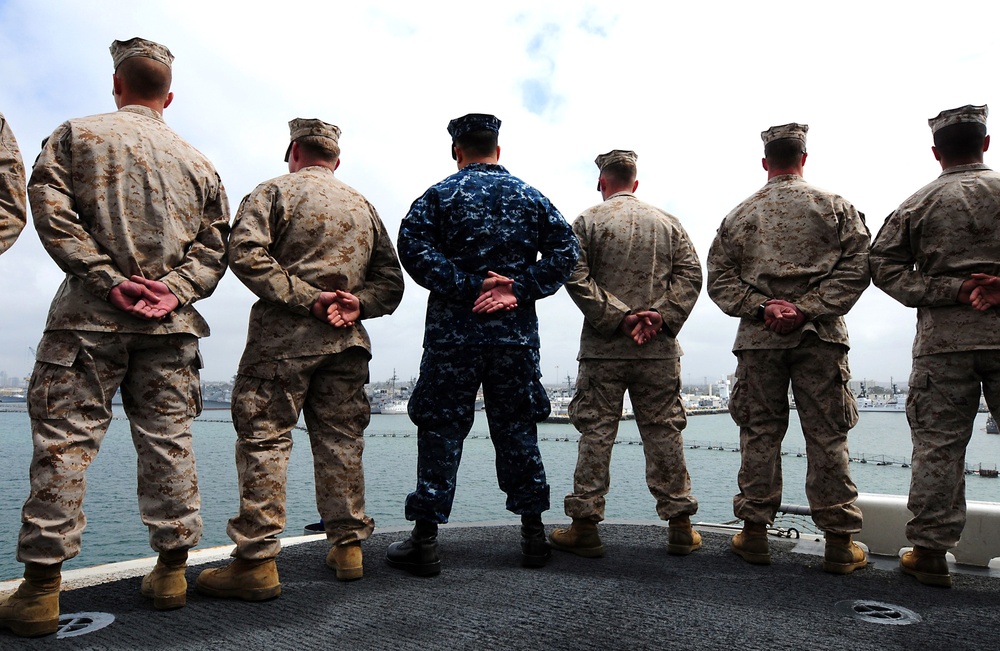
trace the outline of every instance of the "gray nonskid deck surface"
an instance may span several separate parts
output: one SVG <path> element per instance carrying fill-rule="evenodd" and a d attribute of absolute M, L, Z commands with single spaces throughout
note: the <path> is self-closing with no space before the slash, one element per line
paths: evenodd
<path fill-rule="evenodd" d="M 107 628 L 76 638 L 22 640 L 0 630 L 0 649 L 329 649 L 734 649 L 809 649 L 864 650 L 978 649 L 991 645 L 1000 623 L 1000 580 L 984 576 L 957 574 L 952 590 L 925 587 L 897 571 L 868 567 L 849 576 L 832 576 L 821 571 L 821 557 L 792 552 L 792 541 L 772 539 L 772 566 L 751 566 L 730 552 L 728 534 L 705 533 L 703 548 L 685 558 L 665 554 L 665 528 L 653 525 L 601 525 L 607 555 L 601 559 L 585 559 L 557 551 L 544 570 L 521 569 L 518 526 L 443 528 L 439 536 L 443 568 L 440 577 L 418 578 L 386 566 L 383 555 L 389 543 L 402 537 L 399 533 L 376 534 L 365 545 L 365 579 L 341 584 L 324 564 L 327 545 L 323 540 L 284 549 L 278 560 L 283 596 L 263 604 L 211 599 L 194 593 L 193 582 L 202 567 L 188 567 L 190 590 L 187 608 L 159 613 L 139 593 L 139 577 L 62 593 L 62 612 L 109 611 L 117 620 Z M 873 600 L 914 610 L 923 621 L 907 626 L 873 624 L 845 616 L 835 608 L 843 600 Z"/>

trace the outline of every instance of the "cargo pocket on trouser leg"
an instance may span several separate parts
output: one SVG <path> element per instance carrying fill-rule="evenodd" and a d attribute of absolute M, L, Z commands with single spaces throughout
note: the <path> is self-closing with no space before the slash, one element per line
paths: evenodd
<path fill-rule="evenodd" d="M 87 408 L 106 404 L 104 393 L 93 368 L 86 368 L 87 361 L 93 366 L 93 361 L 84 359 L 79 338 L 73 333 L 65 330 L 45 333 L 36 353 L 36 360 L 28 390 L 28 410 L 30 418 L 51 420 L 71 418 Z"/>
<path fill-rule="evenodd" d="M 421 361 L 419 377 L 408 402 L 407 412 L 412 422 L 420 428 L 438 431 L 460 432 L 462 439 L 472 426 L 475 414 L 475 393 L 482 381 L 477 370 L 480 358 L 475 347 L 456 347 L 441 349 L 425 348 Z"/>
<path fill-rule="evenodd" d="M 906 412 L 909 425 L 914 430 L 922 429 L 921 417 L 924 415 L 921 405 L 929 388 L 930 380 L 929 374 L 925 370 L 919 369 L 914 369 L 911 373 L 908 383 L 908 391 L 906 405 Z"/>
<path fill-rule="evenodd" d="M 269 431 L 262 419 L 266 419 L 274 397 L 273 395 L 277 366 L 275 362 L 263 362 L 259 363 L 241 365 L 233 388 L 231 403 L 231 412 L 235 429 L 241 438 L 253 438 L 256 431 Z"/>
<path fill-rule="evenodd" d="M 859 417 L 857 402 L 856 398 L 849 387 L 849 383 L 851 376 L 848 363 L 846 359 L 839 364 L 840 380 L 840 388 L 842 396 L 842 423 L 843 428 L 848 430 L 854 427 L 858 423 Z"/>
<path fill-rule="evenodd" d="M 191 402 L 193 409 L 195 419 L 203 413 L 203 398 L 200 379 L 200 372 L 204 365 L 203 358 L 199 350 L 196 349 L 194 359 L 191 365 Z"/>
<path fill-rule="evenodd" d="M 547 393 L 541 381 L 541 374 L 539 361 L 536 352 L 535 359 L 535 368 L 530 381 L 530 400 L 533 420 L 536 422 L 541 422 L 548 418 L 551 412 L 551 404 Z"/>
<path fill-rule="evenodd" d="M 746 403 L 746 397 L 745 384 L 747 380 L 747 372 L 746 365 L 740 360 L 737 367 L 734 384 L 731 391 L 729 403 L 729 409 L 731 417 L 737 426 L 744 427 L 749 421 L 748 405 Z"/>

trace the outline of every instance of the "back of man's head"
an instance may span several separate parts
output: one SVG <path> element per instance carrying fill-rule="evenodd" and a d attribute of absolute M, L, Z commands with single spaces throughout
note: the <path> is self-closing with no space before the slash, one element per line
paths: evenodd
<path fill-rule="evenodd" d="M 338 161 L 339 157 L 339 147 L 334 150 L 327 139 L 317 136 L 310 135 L 301 137 L 295 140 L 303 154 L 310 160 L 326 162 L 332 165 Z"/>
<path fill-rule="evenodd" d="M 987 131 L 987 125 L 975 122 L 961 122 L 940 128 L 933 135 L 934 146 L 945 161 L 965 161 L 982 160 L 983 149 Z"/>
<path fill-rule="evenodd" d="M 611 163 L 606 165 L 601 169 L 600 174 L 605 180 L 609 187 L 613 187 L 617 190 L 624 188 L 630 190 L 636 179 L 637 175 L 637 165 L 633 162 L 623 160 Z"/>
<path fill-rule="evenodd" d="M 788 169 L 797 166 L 801 160 L 802 155 L 805 153 L 805 145 L 801 140 L 794 138 L 781 138 L 767 143 L 764 147 L 764 156 L 770 169 Z"/>
<path fill-rule="evenodd" d="M 123 61 L 118 67 L 115 74 L 134 97 L 145 100 L 152 101 L 165 99 L 170 91 L 172 76 L 170 67 L 158 61 L 143 56 L 134 56 Z"/>
<path fill-rule="evenodd" d="M 495 131 L 484 129 L 468 132 L 454 139 L 454 145 L 463 151 L 467 157 L 476 158 L 487 158 L 495 155 L 498 142 L 498 133 Z"/>

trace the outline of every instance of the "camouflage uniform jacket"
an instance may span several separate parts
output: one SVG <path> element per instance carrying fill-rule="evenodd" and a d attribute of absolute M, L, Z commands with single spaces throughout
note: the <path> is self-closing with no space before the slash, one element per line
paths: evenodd
<path fill-rule="evenodd" d="M 581 214 L 574 222 L 573 229 L 580 241 L 581 254 L 575 270 L 566 286 L 566 290 L 585 316 L 578 359 L 600 359 L 675 358 L 683 354 L 675 338 L 694 306 L 702 286 L 702 269 L 693 245 L 684 229 L 675 217 L 638 199 L 631 192 L 619 192 Z M 619 329 L 622 319 L 630 313 L 649 309 L 656 310 L 664 319 L 663 333 L 640 347 Z"/>
<path fill-rule="evenodd" d="M 578 243 L 570 226 L 547 198 L 497 164 L 472 163 L 430 188 L 413 203 L 400 228 L 398 247 L 402 265 L 417 283 L 430 290 L 423 346 L 490 345 L 539 346 L 535 301 L 556 292 L 572 272 L 578 257 Z M 482 315 L 471 312 L 489 270 L 513 279 L 518 305 L 513 311 Z"/>
<path fill-rule="evenodd" d="M 810 185 L 799 175 L 781 175 L 770 179 L 766 185 L 731 211 L 722 222 L 708 256 L 708 292 L 713 301 L 727 314 L 741 318 L 733 350 L 796 348 L 806 332 L 813 332 L 824 341 L 850 345 L 844 317 L 870 283 L 868 260 L 870 236 L 862 214 L 843 198 Z M 807 322 L 795 332 L 783 335 L 770 331 L 758 316 L 759 305 L 772 298 L 793 302 L 804 314 Z"/>
<path fill-rule="evenodd" d="M 23 229 L 26 221 L 26 213 L 25 172 L 17 143 L 3 115 L 0 113 L 0 254 L 9 249 Z"/>
<path fill-rule="evenodd" d="M 358 192 L 334 177 L 333 171 L 320 166 L 312 166 L 262 183 L 244 199 L 235 217 L 230 242 L 230 265 L 235 275 L 260 298 L 251 309 L 247 344 L 240 366 L 269 360 L 337 353 L 355 345 L 371 350 L 369 337 L 360 322 L 352 328 L 335 328 L 311 315 L 311 309 L 321 292 L 348 291 L 359 298 L 364 319 L 390 314 L 399 303 L 403 293 L 402 273 L 389 236 L 374 207 Z"/>
<path fill-rule="evenodd" d="M 45 330 L 78 330 L 149 334 L 187 333 L 207 337 L 209 326 L 191 304 L 210 295 L 225 272 L 229 209 L 222 182 L 210 161 L 168 127 L 159 114 L 143 106 L 125 106 L 117 112 L 70 120 L 58 127 L 44 143 L 27 187 L 35 228 L 47 252 L 67 274 L 50 307 Z M 106 300 L 111 289 L 134 274 L 164 282 L 180 302 L 177 309 L 161 321 L 147 320 L 121 312 Z"/>
<path fill-rule="evenodd" d="M 942 172 L 939 177 L 915 193 L 887 218 L 873 243 L 870 260 L 874 283 L 904 305 L 917 308 L 917 326 L 912 356 L 972 350 L 1000 348 L 1000 310 L 978 311 L 957 301 L 960 285 L 974 272 L 1000 275 L 1000 175 L 981 163 L 952 167 Z"/>

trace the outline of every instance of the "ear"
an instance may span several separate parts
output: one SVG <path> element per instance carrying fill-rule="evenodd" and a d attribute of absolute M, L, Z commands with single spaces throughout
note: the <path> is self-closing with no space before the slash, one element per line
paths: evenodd
<path fill-rule="evenodd" d="M 497 161 L 499 161 L 501 150 L 500 146 L 497 146 L 496 151 L 496 157 Z"/>
<path fill-rule="evenodd" d="M 112 76 L 113 80 L 113 95 L 120 95 L 122 91 L 121 88 L 121 81 L 117 75 L 113 74 Z"/>
<path fill-rule="evenodd" d="M 941 161 L 941 155 L 937 148 L 934 146 L 932 146 L 931 149 L 934 157 L 936 161 Z"/>
<path fill-rule="evenodd" d="M 767 162 L 766 158 L 762 158 L 761 161 L 762 166 L 765 171 L 769 171 L 768 163 Z"/>
<path fill-rule="evenodd" d="M 638 180 L 637 180 L 633 182 L 632 193 L 635 193 L 637 189 L 639 184 Z"/>
<path fill-rule="evenodd" d="M 168 93 L 163 105 L 164 109 L 168 107 L 172 102 L 174 98 L 174 93 L 171 91 Z"/>
<path fill-rule="evenodd" d="M 341 163 L 341 158 L 340 160 L 339 156 L 334 166 L 334 171 L 336 171 L 339 167 Z"/>
<path fill-rule="evenodd" d="M 983 151 L 984 153 L 988 150 L 990 142 L 990 135 L 986 135 L 984 140 Z"/>
<path fill-rule="evenodd" d="M 800 166 L 803 167 L 805 166 L 808 155 L 808 153 L 803 153 L 800 162 Z"/>

